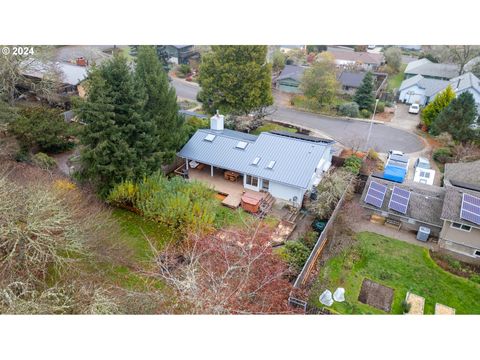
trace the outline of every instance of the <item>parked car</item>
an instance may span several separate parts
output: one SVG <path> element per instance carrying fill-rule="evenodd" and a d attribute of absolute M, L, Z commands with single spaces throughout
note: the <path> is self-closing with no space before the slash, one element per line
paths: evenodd
<path fill-rule="evenodd" d="M 430 163 L 428 159 L 423 157 L 419 157 L 415 162 L 414 166 L 415 170 L 418 166 L 418 168 L 427 169 L 431 169 Z"/>
<path fill-rule="evenodd" d="M 418 114 L 420 110 L 420 108 L 419 104 L 411 104 L 408 111 L 411 114 Z"/>

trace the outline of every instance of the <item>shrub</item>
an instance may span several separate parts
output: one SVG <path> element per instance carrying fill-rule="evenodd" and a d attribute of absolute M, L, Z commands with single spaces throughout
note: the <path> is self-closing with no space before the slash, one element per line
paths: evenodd
<path fill-rule="evenodd" d="M 383 102 L 378 102 L 376 110 L 377 113 L 383 113 L 385 110 L 385 103 Z"/>
<path fill-rule="evenodd" d="M 340 105 L 338 109 L 340 115 L 351 117 L 359 117 L 359 107 L 357 103 L 353 102 L 348 102 L 350 103 L 345 103 Z"/>
<path fill-rule="evenodd" d="M 362 160 L 356 156 L 352 155 L 346 159 L 344 163 L 343 167 L 353 174 L 357 175 L 360 171 L 360 169 L 362 165 Z"/>
<path fill-rule="evenodd" d="M 179 177 L 168 178 L 158 172 L 136 183 L 125 181 L 115 186 L 110 193 L 107 200 L 114 205 L 126 207 L 142 214 L 147 218 L 165 225 L 171 230 L 181 235 L 185 235 L 189 233 L 203 233 L 213 228 L 216 216 L 216 207 L 221 205 L 214 199 L 214 191 L 201 183 L 193 181 L 188 182 Z"/>
<path fill-rule="evenodd" d="M 313 231 L 308 231 L 300 238 L 297 240 L 299 241 L 307 247 L 310 251 L 313 250 L 314 247 L 317 241 L 319 236 L 317 232 Z"/>
<path fill-rule="evenodd" d="M 375 161 L 379 159 L 379 156 L 377 152 L 373 149 L 369 149 L 367 156 L 367 158 L 371 160 L 375 160 Z"/>
<path fill-rule="evenodd" d="M 178 69 L 178 73 L 182 76 L 184 77 L 189 76 L 187 75 L 191 73 L 191 67 L 187 64 L 181 64 Z"/>
<path fill-rule="evenodd" d="M 433 154 L 433 159 L 438 162 L 442 164 L 444 164 L 451 158 L 452 154 L 451 150 L 448 148 L 440 148 L 436 150 L 435 150 Z"/>
<path fill-rule="evenodd" d="M 69 125 L 65 122 L 59 110 L 42 107 L 33 107 L 20 110 L 20 115 L 17 119 L 9 124 L 9 129 L 19 142 L 22 148 L 29 149 L 34 147 L 38 147 L 40 151 L 49 152 L 60 152 L 72 147 L 73 143 L 69 139 L 71 132 Z"/>
<path fill-rule="evenodd" d="M 286 260 L 293 270 L 297 272 L 300 272 L 308 258 L 310 254 L 310 250 L 306 245 L 301 242 L 297 241 L 289 241 L 285 243 L 284 252 L 284 256 Z"/>
<path fill-rule="evenodd" d="M 362 109 L 360 112 L 361 117 L 364 118 L 370 118 L 371 114 L 371 112 L 367 109 Z"/>
<path fill-rule="evenodd" d="M 411 308 L 411 304 L 409 303 L 405 300 L 404 299 L 401 303 L 402 312 L 405 314 L 409 312 Z"/>
<path fill-rule="evenodd" d="M 15 160 L 18 162 L 26 162 L 30 161 L 30 154 L 27 148 L 21 147 L 19 151 L 15 154 Z"/>
<path fill-rule="evenodd" d="M 41 152 L 40 152 L 36 154 L 35 154 L 32 159 L 33 163 L 39 167 L 45 170 L 49 170 L 54 168 L 57 165 L 55 159 L 54 159 L 46 154 Z"/>

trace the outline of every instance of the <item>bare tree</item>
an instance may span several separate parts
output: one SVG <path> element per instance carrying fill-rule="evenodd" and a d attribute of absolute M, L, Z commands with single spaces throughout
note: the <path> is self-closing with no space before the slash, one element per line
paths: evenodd
<path fill-rule="evenodd" d="M 452 61 L 459 66 L 459 75 L 464 74 L 465 66 L 469 61 L 478 56 L 480 56 L 480 46 L 466 45 L 451 45 L 447 47 Z"/>

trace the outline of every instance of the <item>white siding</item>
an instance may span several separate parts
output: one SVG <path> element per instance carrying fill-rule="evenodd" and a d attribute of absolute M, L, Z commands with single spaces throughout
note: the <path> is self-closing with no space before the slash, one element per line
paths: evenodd
<path fill-rule="evenodd" d="M 300 205 L 302 203 L 305 190 L 304 190 L 275 182 L 270 181 L 269 188 L 269 192 L 273 197 L 290 202 L 294 202 L 294 198 L 296 195 L 296 205 Z"/>
<path fill-rule="evenodd" d="M 399 96 L 399 100 L 408 104 L 418 103 L 419 104 L 423 106 L 426 102 L 425 90 L 415 85 L 401 91 Z"/>

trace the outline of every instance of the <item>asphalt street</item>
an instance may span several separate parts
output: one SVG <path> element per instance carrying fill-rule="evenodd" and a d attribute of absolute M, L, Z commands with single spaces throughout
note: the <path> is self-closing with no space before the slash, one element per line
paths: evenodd
<path fill-rule="evenodd" d="M 361 149 L 365 149 L 372 148 L 379 152 L 386 152 L 391 149 L 399 150 L 408 153 L 418 152 L 424 148 L 424 142 L 416 135 L 407 131 L 382 124 L 373 123 L 370 138 L 367 145 L 367 138 L 370 125 L 370 122 L 327 117 L 320 115 L 296 110 L 276 105 L 274 113 L 269 117 L 271 120 L 288 123 L 297 126 L 318 131 L 332 138 L 345 146 Z M 188 99 L 195 100 L 199 89 L 197 84 L 174 79 L 171 84 L 175 87 L 178 97 Z"/>

